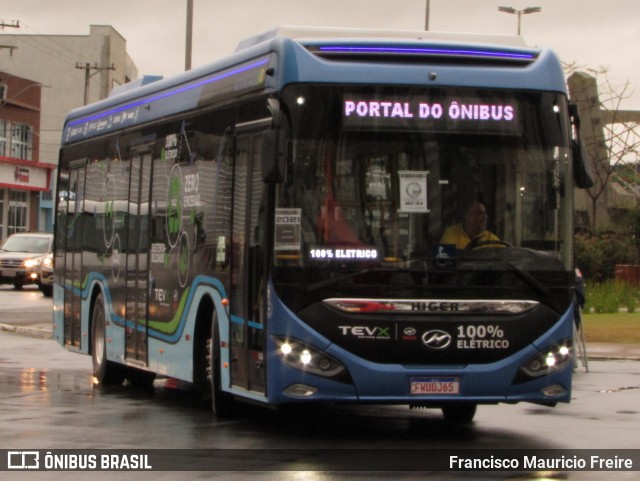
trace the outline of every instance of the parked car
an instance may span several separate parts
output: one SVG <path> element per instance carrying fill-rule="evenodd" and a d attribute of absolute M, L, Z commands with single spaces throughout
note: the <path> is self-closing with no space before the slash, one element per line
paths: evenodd
<path fill-rule="evenodd" d="M 47 297 L 51 297 L 53 292 L 53 254 L 49 254 L 43 258 L 40 264 L 40 272 L 38 284 L 39 288 L 43 295 Z"/>
<path fill-rule="evenodd" d="M 27 284 L 36 284 L 40 286 L 40 266 L 45 258 L 52 253 L 53 243 L 53 234 L 49 233 L 16 233 L 7 238 L 0 248 L 0 283 L 5 284 L 13 284 L 14 288 L 20 289 Z"/>

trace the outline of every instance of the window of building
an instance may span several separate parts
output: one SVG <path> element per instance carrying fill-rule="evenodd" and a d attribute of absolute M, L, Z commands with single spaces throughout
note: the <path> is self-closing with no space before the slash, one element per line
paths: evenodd
<path fill-rule="evenodd" d="M 28 229 L 28 203 L 27 192 L 23 191 L 10 191 L 9 202 L 8 220 L 7 231 L 7 236 L 18 232 L 26 232 Z"/>
<path fill-rule="evenodd" d="M 11 157 L 26 160 L 31 160 L 31 153 L 32 151 L 31 146 L 32 142 L 31 127 L 23 124 L 14 124 L 12 128 L 11 149 Z"/>
<path fill-rule="evenodd" d="M 0 239 L 3 239 L 3 235 L 5 228 L 4 210 L 5 202 L 5 194 L 6 190 L 4 189 L 0 189 Z"/>
<path fill-rule="evenodd" d="M 0 156 L 7 156 L 7 148 L 9 141 L 7 137 L 8 123 L 4 120 L 0 119 Z"/>

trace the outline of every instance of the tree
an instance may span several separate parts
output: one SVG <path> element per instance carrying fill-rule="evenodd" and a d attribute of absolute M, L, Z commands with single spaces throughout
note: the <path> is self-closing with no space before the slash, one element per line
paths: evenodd
<path fill-rule="evenodd" d="M 623 104 L 633 93 L 632 85 L 628 81 L 621 85 L 615 85 L 611 80 L 606 69 L 590 70 L 588 74 L 574 64 L 565 65 L 565 71 L 569 72 L 568 83 L 572 101 L 577 104 L 581 122 L 581 136 L 585 143 L 590 161 L 593 167 L 594 186 L 586 191 L 591 203 L 590 222 L 592 231 L 598 226 L 598 206 L 606 208 L 614 207 L 607 195 L 611 188 L 610 184 L 612 179 L 621 184 L 625 184 L 616 175 L 617 167 L 623 163 L 637 162 L 640 145 L 640 113 L 621 109 Z M 637 198 L 640 198 L 640 190 L 635 190 L 632 185 L 622 185 Z"/>

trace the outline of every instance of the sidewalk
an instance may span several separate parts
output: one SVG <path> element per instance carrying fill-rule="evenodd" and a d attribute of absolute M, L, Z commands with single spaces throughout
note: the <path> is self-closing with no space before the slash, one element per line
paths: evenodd
<path fill-rule="evenodd" d="M 617 359 L 640 360 L 640 345 L 636 344 L 614 343 L 587 343 L 587 354 L 589 359 Z"/>
<path fill-rule="evenodd" d="M 622 359 L 629 360 L 640 360 L 640 344 L 608 343 L 587 343 L 587 354 L 589 359 L 598 360 L 618 360 Z M 12 324 L 0 323 L 0 331 L 13 332 L 21 335 L 45 339 L 52 338 L 52 323 L 28 323 Z"/>

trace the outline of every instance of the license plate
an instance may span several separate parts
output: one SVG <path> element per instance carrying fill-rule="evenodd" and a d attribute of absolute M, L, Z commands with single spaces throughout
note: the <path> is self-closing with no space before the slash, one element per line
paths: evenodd
<path fill-rule="evenodd" d="M 445 395 L 460 394 L 460 382 L 458 378 L 412 378 L 411 380 L 410 391 L 412 395 Z"/>
<path fill-rule="evenodd" d="M 3 277 L 16 277 L 16 272 L 12 270 L 3 270 L 2 273 Z"/>

